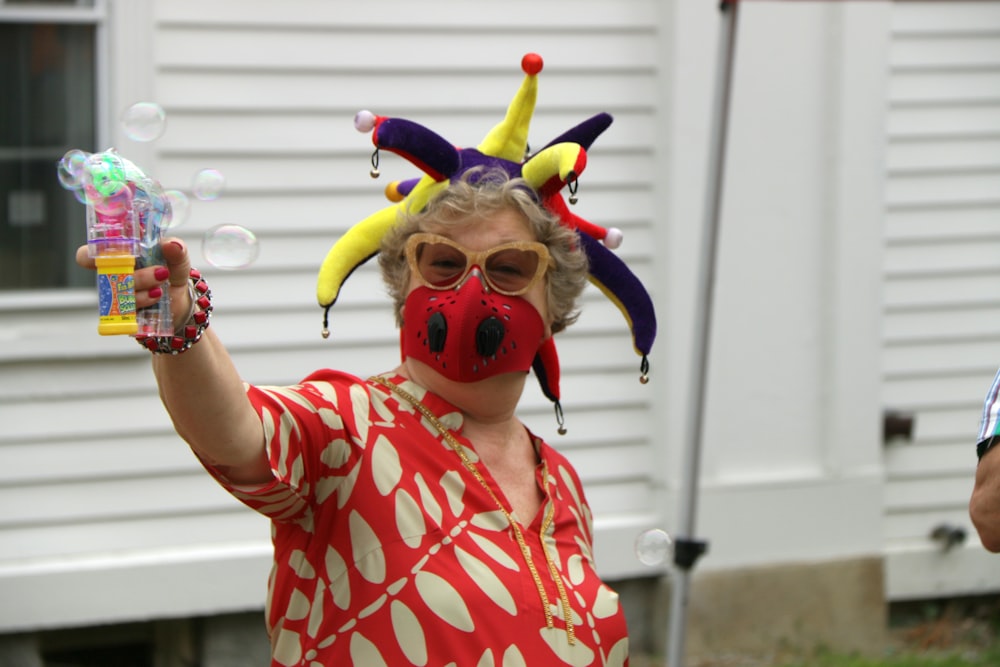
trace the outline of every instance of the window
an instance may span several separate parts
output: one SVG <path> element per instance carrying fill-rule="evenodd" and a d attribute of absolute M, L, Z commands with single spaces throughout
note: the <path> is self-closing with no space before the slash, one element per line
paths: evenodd
<path fill-rule="evenodd" d="M 72 147 L 94 152 L 96 143 L 96 81 L 98 13 L 93 0 L 0 0 L 0 90 L 5 91 L 0 97 L 0 291 L 82 286 L 89 277 L 74 269 L 73 253 L 85 238 L 83 207 L 56 179 L 56 162 Z"/>
<path fill-rule="evenodd" d="M 184 621 L 163 621 L 114 624 L 91 627 L 51 630 L 37 634 L 39 662 L 29 663 L 49 667 L 152 667 L 156 665 L 192 665 L 196 662 L 171 660 L 169 656 L 177 656 L 181 651 L 181 647 L 171 646 L 157 646 L 157 634 L 167 639 L 177 639 L 168 632 L 174 626 L 190 627 L 191 623 Z"/>

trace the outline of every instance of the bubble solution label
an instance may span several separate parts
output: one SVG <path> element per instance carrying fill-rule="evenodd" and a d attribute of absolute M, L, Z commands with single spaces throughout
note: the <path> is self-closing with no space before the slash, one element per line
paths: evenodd
<path fill-rule="evenodd" d="M 126 256 L 94 258 L 97 265 L 97 283 L 99 316 L 98 333 L 104 335 L 134 334 L 138 331 L 134 282 L 134 258 Z"/>

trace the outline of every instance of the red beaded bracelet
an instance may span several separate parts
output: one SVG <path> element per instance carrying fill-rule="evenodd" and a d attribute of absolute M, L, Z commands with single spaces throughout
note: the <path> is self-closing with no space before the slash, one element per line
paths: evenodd
<path fill-rule="evenodd" d="M 189 282 L 193 312 L 184 325 L 176 330 L 174 336 L 155 336 L 139 335 L 135 338 L 143 347 L 153 353 L 178 355 L 186 351 L 199 341 L 209 324 L 213 308 L 211 300 L 212 292 L 198 270 L 191 268 Z"/>

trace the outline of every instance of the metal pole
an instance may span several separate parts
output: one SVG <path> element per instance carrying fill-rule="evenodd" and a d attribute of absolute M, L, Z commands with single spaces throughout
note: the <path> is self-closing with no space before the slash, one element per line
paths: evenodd
<path fill-rule="evenodd" d="M 712 313 L 719 224 L 722 198 L 731 85 L 737 28 L 738 0 L 720 4 L 721 20 L 718 65 L 709 148 L 707 192 L 702 231 L 702 242 L 696 300 L 700 310 L 695 317 L 691 374 L 691 402 L 686 425 L 687 446 L 681 482 L 683 488 L 680 522 L 674 538 L 674 561 L 667 658 L 667 667 L 683 667 L 687 604 L 690 585 L 690 571 L 698 557 L 704 552 L 707 544 L 693 539 L 695 525 L 704 417 Z"/>

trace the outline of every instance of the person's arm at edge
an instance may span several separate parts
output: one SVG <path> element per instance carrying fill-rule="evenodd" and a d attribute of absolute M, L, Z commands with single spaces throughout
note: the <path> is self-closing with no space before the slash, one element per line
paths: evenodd
<path fill-rule="evenodd" d="M 993 447 L 985 452 L 978 464 L 975 476 L 975 483 L 969 505 L 970 517 L 978 533 L 983 546 L 991 552 L 1000 553 L 1000 452 L 996 452 L 1000 447 Z"/>

